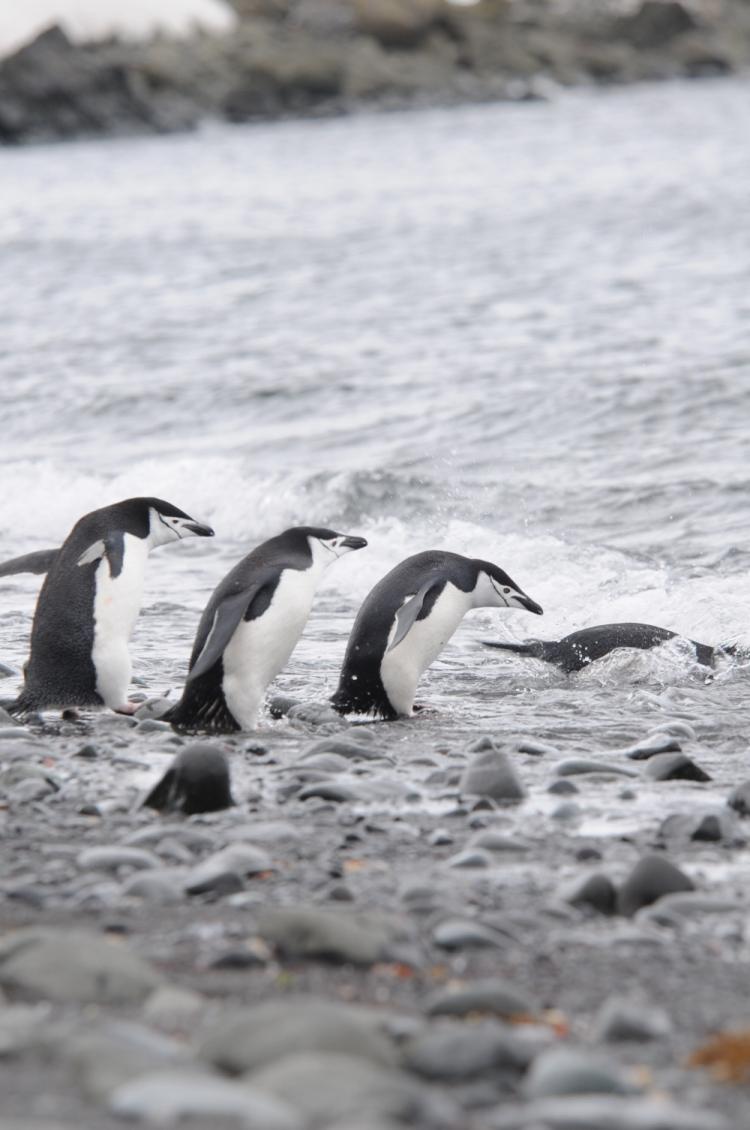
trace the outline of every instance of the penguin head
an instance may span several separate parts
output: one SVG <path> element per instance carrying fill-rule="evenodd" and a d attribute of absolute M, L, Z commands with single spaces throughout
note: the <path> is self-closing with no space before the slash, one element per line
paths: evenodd
<path fill-rule="evenodd" d="M 211 537 L 215 534 L 211 527 L 191 517 L 183 511 L 169 503 L 155 498 L 145 498 L 140 501 L 148 507 L 148 529 L 146 534 L 151 548 L 191 536 Z"/>
<path fill-rule="evenodd" d="M 300 531 L 306 538 L 313 563 L 324 567 L 331 563 L 337 558 L 351 551 L 367 547 L 367 540 L 361 537 L 343 534 L 325 528 L 301 527 Z"/>
<path fill-rule="evenodd" d="M 519 588 L 509 575 L 497 566 L 489 562 L 477 560 L 478 574 L 475 595 L 483 606 L 519 608 L 541 615 L 543 611 L 542 607 Z"/>

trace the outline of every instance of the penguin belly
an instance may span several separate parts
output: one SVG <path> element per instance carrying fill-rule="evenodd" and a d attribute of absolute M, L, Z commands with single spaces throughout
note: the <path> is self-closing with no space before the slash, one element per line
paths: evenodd
<path fill-rule="evenodd" d="M 408 716 L 412 715 L 414 698 L 418 681 L 424 672 L 437 657 L 460 624 L 465 614 L 473 605 L 471 595 L 461 591 L 451 583 L 447 583 L 427 617 L 414 623 L 402 641 L 382 657 L 380 669 L 381 679 L 389 701 L 398 715 Z M 389 640 L 394 636 L 395 623 L 389 635 Z"/>
<path fill-rule="evenodd" d="M 269 606 L 260 617 L 240 623 L 223 653 L 223 675 L 222 688 L 228 709 L 242 730 L 254 730 L 267 687 L 284 667 L 297 643 L 309 616 L 315 589 L 314 583 L 302 571 L 287 569 L 282 574 Z"/>
<path fill-rule="evenodd" d="M 119 709 L 126 703 L 131 674 L 131 663 L 128 645 L 141 606 L 146 562 L 149 548 L 146 540 L 126 533 L 124 539 L 122 566 L 118 576 L 112 577 L 109 562 L 105 557 L 96 569 L 93 613 L 94 617 L 94 639 L 92 651 L 92 660 L 96 674 L 96 689 L 105 705 L 113 709 Z"/>

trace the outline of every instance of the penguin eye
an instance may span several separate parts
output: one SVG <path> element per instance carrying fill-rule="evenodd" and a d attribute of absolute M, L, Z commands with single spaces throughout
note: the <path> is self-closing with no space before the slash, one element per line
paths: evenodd
<path fill-rule="evenodd" d="M 504 587 L 503 589 L 503 593 L 507 595 L 509 595 L 511 593 L 511 589 L 507 587 Z"/>

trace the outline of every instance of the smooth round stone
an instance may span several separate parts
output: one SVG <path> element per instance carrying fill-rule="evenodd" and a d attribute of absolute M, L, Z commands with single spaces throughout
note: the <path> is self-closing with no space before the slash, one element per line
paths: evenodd
<path fill-rule="evenodd" d="M 482 830 L 472 837 L 470 846 L 499 854 L 506 853 L 526 853 L 529 849 L 529 845 L 511 835 L 506 835 L 490 827 Z"/>
<path fill-rule="evenodd" d="M 736 818 L 730 811 L 718 810 L 714 812 L 680 813 L 672 814 L 663 821 L 660 828 L 660 835 L 665 838 L 689 841 L 718 843 L 724 841 L 734 841 Z"/>
<path fill-rule="evenodd" d="M 673 924 L 681 920 L 693 918 L 697 919 L 707 915 L 725 915 L 742 912 L 745 908 L 741 902 L 725 898 L 709 896 L 699 891 L 687 891 L 664 895 L 656 903 L 641 910 L 638 915 L 639 919 L 644 918 L 648 920 L 668 924 Z"/>
<path fill-rule="evenodd" d="M 560 756 L 560 750 L 556 747 L 550 744 L 534 740 L 524 739 L 516 745 L 517 752 L 539 757 L 548 756 Z"/>
<path fill-rule="evenodd" d="M 462 795 L 486 797 L 493 800 L 517 802 L 525 797 L 525 791 L 512 764 L 506 754 L 493 748 L 484 752 L 477 753 L 462 774 L 459 783 L 459 789 Z"/>
<path fill-rule="evenodd" d="M 750 780 L 739 784 L 733 788 L 728 797 L 727 804 L 742 817 L 750 815 Z"/>
<path fill-rule="evenodd" d="M 166 721 L 162 721 L 154 717 L 146 717 L 137 722 L 135 729 L 137 734 L 145 734 L 161 732 L 172 732 L 170 724 Z"/>
<path fill-rule="evenodd" d="M 681 752 L 680 744 L 673 735 L 662 733 L 653 733 L 641 741 L 621 751 L 627 757 L 632 760 L 647 760 L 656 755 L 668 752 Z"/>
<path fill-rule="evenodd" d="M 489 1130 L 591 1130 L 740 1130 L 735 1121 L 730 1122 L 718 1112 L 678 1106 L 660 1097 L 654 1100 L 606 1095 L 586 1095 L 582 1096 L 557 1096 L 551 1099 L 543 1099 L 521 1106 L 504 1105 L 489 1123 Z"/>
<path fill-rule="evenodd" d="M 613 996 L 606 1000 L 594 1021 L 592 1035 L 597 1041 L 612 1042 L 630 1041 L 641 1042 L 668 1038 L 672 1032 L 672 1024 L 669 1016 L 665 1010 L 634 999 Z"/>
<path fill-rule="evenodd" d="M 349 761 L 386 759 L 390 760 L 382 747 L 373 744 L 344 737 L 334 735 L 318 740 L 305 749 L 300 756 L 299 760 L 303 760 L 316 755 L 329 753 L 337 755 Z"/>
<path fill-rule="evenodd" d="M 525 1069 L 533 1056 L 533 1051 L 518 1033 L 494 1020 L 487 1020 L 470 1025 L 446 1022 L 432 1026 L 409 1041 L 404 1048 L 405 1065 L 411 1070 L 429 1079 L 455 1082 L 506 1069 L 519 1072 Z"/>
<path fill-rule="evenodd" d="M 202 893 L 215 888 L 216 882 L 226 875 L 235 875 L 240 881 L 239 886 L 234 889 L 242 889 L 242 878 L 274 870 L 271 858 L 265 851 L 250 844 L 239 842 L 229 845 L 195 866 L 185 877 L 184 888 L 187 892 L 193 894 Z"/>
<path fill-rule="evenodd" d="M 509 941 L 508 936 L 490 927 L 468 919 L 451 918 L 440 922 L 433 931 L 432 938 L 434 944 L 446 949 L 459 949 L 469 947 L 492 947 L 507 948 Z"/>
<path fill-rule="evenodd" d="M 153 698 L 145 701 L 135 713 L 134 717 L 139 721 L 151 720 L 154 719 L 159 720 L 176 704 L 168 698 Z"/>
<path fill-rule="evenodd" d="M 145 1018 L 158 1026 L 169 1028 L 182 1026 L 185 1022 L 201 1016 L 208 1007 L 208 1000 L 200 994 L 178 986 L 164 985 L 154 990 L 146 1000 L 143 1006 L 143 1014 Z"/>
<path fill-rule="evenodd" d="M 684 873 L 667 859 L 662 856 L 651 854 L 641 858 L 622 884 L 618 893 L 618 912 L 629 917 L 642 907 L 652 904 L 665 895 L 673 892 L 694 890 L 694 884 Z"/>
<path fill-rule="evenodd" d="M 282 1056 L 294 1053 L 319 1052 L 354 1055 L 386 1067 L 395 1066 L 399 1059 L 394 1044 L 379 1028 L 380 1017 L 375 1011 L 363 1007 L 347 1005 L 310 996 L 294 996 L 271 1000 L 221 1016 L 207 1033 L 200 1048 L 200 1058 L 234 1075 L 249 1072 L 275 1062 Z"/>
<path fill-rule="evenodd" d="M 437 829 L 430 834 L 429 841 L 430 846 L 436 847 L 452 845 L 455 841 L 455 837 L 445 829 Z"/>
<path fill-rule="evenodd" d="M 582 810 L 579 805 L 571 801 L 559 805 L 551 811 L 550 816 L 551 818 L 560 822 L 571 822 L 579 818 L 582 814 Z"/>
<path fill-rule="evenodd" d="M 138 870 L 156 868 L 160 867 L 160 861 L 155 854 L 139 848 L 116 845 L 89 848 L 81 852 L 76 859 L 77 866 L 82 870 L 99 870 L 117 872 L 122 866 Z"/>
<path fill-rule="evenodd" d="M 617 892 L 615 886 L 607 876 L 599 873 L 588 876 L 582 881 L 572 887 L 564 897 L 566 901 L 572 905 L 589 907 L 601 914 L 609 916 L 615 914 L 617 907 Z"/>
<path fill-rule="evenodd" d="M 59 790 L 50 780 L 28 778 L 8 789 L 8 799 L 15 804 L 23 804 L 48 798 Z"/>
<path fill-rule="evenodd" d="M 567 777 L 576 775 L 599 774 L 635 777 L 639 774 L 633 768 L 608 761 L 582 758 L 572 758 L 561 761 L 555 765 L 554 770 L 558 777 Z"/>
<path fill-rule="evenodd" d="M 335 774 L 343 772 L 348 772 L 350 769 L 350 763 L 348 759 L 336 753 L 327 752 L 326 753 L 303 754 L 297 761 L 303 763 L 309 769 L 316 769 L 329 774 Z"/>
<path fill-rule="evenodd" d="M 555 1095 L 584 1094 L 596 1093 L 625 1094 L 633 1093 L 635 1089 L 627 1080 L 618 1064 L 588 1048 L 570 1047 L 553 1047 L 542 1052 L 533 1062 L 522 1084 L 523 1094 L 532 1099 Z"/>
<path fill-rule="evenodd" d="M 174 904 L 181 901 L 184 881 L 184 872 L 177 870 L 160 869 L 138 872 L 130 877 L 122 886 L 122 895 L 129 897 L 136 897 L 148 902 L 170 904 Z"/>
<path fill-rule="evenodd" d="M 390 934 L 385 927 L 374 920 L 341 910 L 310 908 L 267 909 L 260 917 L 258 931 L 265 941 L 275 946 L 283 957 L 292 959 L 303 958 L 315 958 L 336 962 L 350 962 L 356 964 L 368 964 L 387 959 Z"/>
<path fill-rule="evenodd" d="M 488 978 L 474 981 L 460 986 L 441 989 L 431 994 L 424 1002 L 424 1008 L 429 1016 L 465 1016 L 471 1013 L 488 1013 L 501 1017 L 530 1016 L 538 1011 L 538 1005 L 519 991 L 510 983 L 500 978 Z"/>
<path fill-rule="evenodd" d="M 468 869 L 487 868 L 493 865 L 493 860 L 491 854 L 481 849 L 475 848 L 460 852 L 450 857 L 446 862 L 446 867 L 457 869 Z"/>
<path fill-rule="evenodd" d="M 244 1082 L 236 1082 L 196 1070 L 174 1069 L 150 1072 L 130 1080 L 115 1088 L 109 1098 L 108 1109 L 119 1117 L 149 1124 L 169 1125 L 201 1119 L 204 1126 L 211 1125 L 213 1120 L 231 1119 L 245 1130 L 303 1130 L 304 1121 L 291 1105 Z"/>
<path fill-rule="evenodd" d="M 302 801 L 314 798 L 330 801 L 337 803 L 358 799 L 361 795 L 358 791 L 344 782 L 330 781 L 322 781 L 305 786 L 298 792 L 297 798 Z"/>
<path fill-rule="evenodd" d="M 547 789 L 548 793 L 554 795 L 574 795 L 580 792 L 579 788 L 571 781 L 564 777 L 551 782 Z"/>
<path fill-rule="evenodd" d="M 681 779 L 702 782 L 711 781 L 711 777 L 689 757 L 682 753 L 660 753 L 650 758 L 646 766 L 646 776 L 655 781 L 663 781 Z"/>

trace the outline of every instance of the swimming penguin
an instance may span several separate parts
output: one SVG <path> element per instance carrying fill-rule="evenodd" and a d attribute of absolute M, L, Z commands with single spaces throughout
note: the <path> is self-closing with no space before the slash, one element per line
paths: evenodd
<path fill-rule="evenodd" d="M 484 645 L 532 657 L 558 666 L 567 673 L 577 672 L 596 660 L 619 648 L 650 649 L 674 638 L 681 638 L 678 633 L 653 625 L 638 623 L 617 623 L 596 626 L 577 631 L 557 641 L 547 641 L 534 639 L 518 642 L 483 640 Z M 695 649 L 697 663 L 712 667 L 718 654 L 735 652 L 732 645 L 717 648 L 688 639 Z"/>
<path fill-rule="evenodd" d="M 502 569 L 492 563 L 441 551 L 426 551 L 404 560 L 383 578 L 367 596 L 357 616 L 348 642 L 338 688 L 330 701 L 340 713 L 365 713 L 388 719 L 411 715 L 418 680 L 456 630 L 466 612 L 477 607 L 518 607 L 540 615 L 543 609 L 522 591 Z"/>
<path fill-rule="evenodd" d="M 137 708 L 126 700 L 131 671 L 128 642 L 141 605 L 145 564 L 150 548 L 189 536 L 213 536 L 213 530 L 167 502 L 154 498 L 132 498 L 87 514 L 78 521 L 52 561 L 37 602 L 31 634 L 31 654 L 25 669 L 25 687 L 9 711 L 18 714 L 48 707 L 107 706 L 119 712 L 131 713 Z"/>
<path fill-rule="evenodd" d="M 367 546 L 366 539 L 319 528 L 294 527 L 261 544 L 234 567 L 214 591 L 200 621 L 190 661 L 188 677 L 181 700 L 163 718 L 179 729 L 206 732 L 228 732 L 253 729 L 266 688 L 287 662 L 308 619 L 317 585 L 326 567 L 343 554 Z"/>

